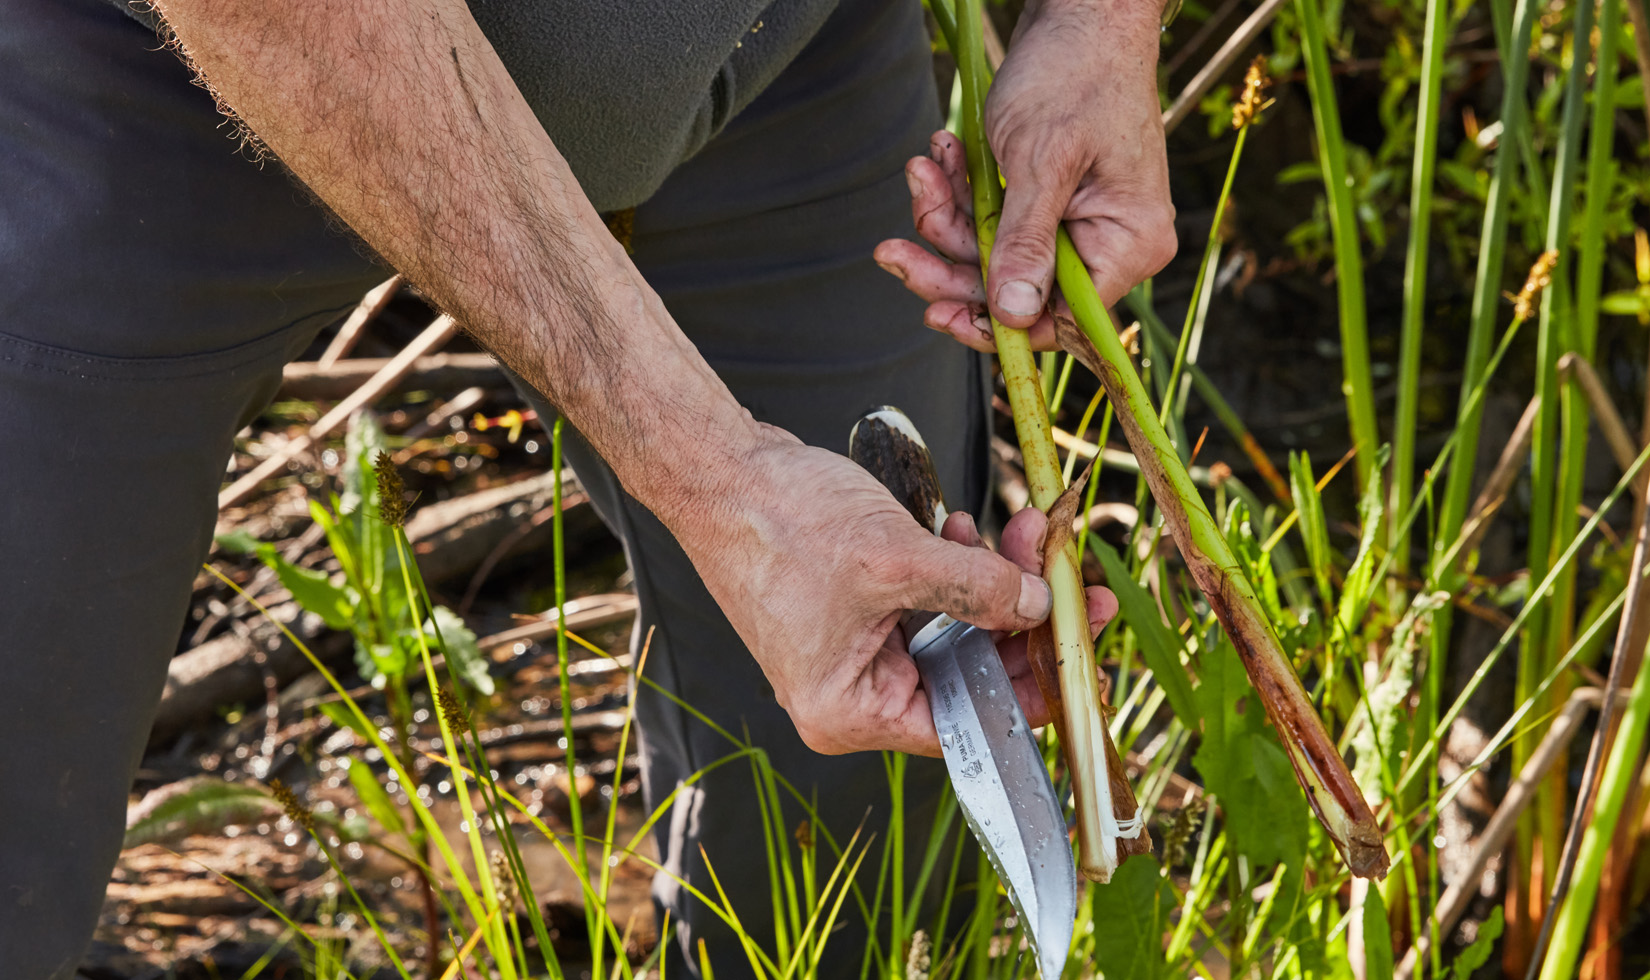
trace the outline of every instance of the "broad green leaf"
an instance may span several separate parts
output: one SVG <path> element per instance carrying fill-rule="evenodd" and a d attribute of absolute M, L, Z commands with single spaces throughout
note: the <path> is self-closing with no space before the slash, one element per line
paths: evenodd
<path fill-rule="evenodd" d="M 433 623 L 427 623 L 425 628 L 431 632 L 432 639 L 445 653 L 449 670 L 466 684 L 484 696 L 494 693 L 494 684 L 488 669 L 488 663 L 478 645 L 476 636 L 456 613 L 442 605 L 434 608 Z"/>
<path fill-rule="evenodd" d="M 1230 840 L 1237 851 L 1259 864 L 1286 863 L 1292 867 L 1302 867 L 1307 840 L 1307 808 L 1285 753 L 1267 723 L 1263 706 L 1253 691 L 1235 649 L 1224 639 L 1199 658 L 1200 683 L 1194 691 L 1204 719 L 1202 740 L 1193 760 L 1209 792 L 1219 798 Z"/>
<path fill-rule="evenodd" d="M 1171 974 L 1164 955 L 1164 936 L 1172 927 L 1171 918 L 1174 902 L 1161 876 L 1157 860 L 1148 854 L 1124 861 L 1109 883 L 1091 889 L 1094 930 L 1093 962 L 1106 980 L 1157 980 Z"/>
<path fill-rule="evenodd" d="M 1386 911 L 1379 887 L 1373 884 L 1367 889 L 1362 915 L 1363 935 L 1365 951 L 1366 980 L 1392 980 L 1394 973 L 1394 954 Z"/>
<path fill-rule="evenodd" d="M 1114 549 L 1092 534 L 1089 539 L 1105 570 L 1107 585 L 1117 597 L 1122 620 L 1134 631 L 1139 641 L 1142 658 L 1163 690 L 1174 713 L 1188 729 L 1196 729 L 1199 718 L 1188 677 L 1180 659 L 1181 641 L 1179 634 L 1165 624 L 1158 606 L 1149 592 L 1135 581 Z"/>
<path fill-rule="evenodd" d="M 280 807 L 261 786 L 251 783 L 231 783 L 215 777 L 202 776 L 179 783 L 158 792 L 168 794 L 158 798 L 152 797 L 144 801 L 145 812 L 127 827 L 122 847 L 129 848 L 146 843 L 175 842 L 192 834 L 220 832 L 226 825 L 253 822 L 265 818 Z"/>
<path fill-rule="evenodd" d="M 1325 609 L 1333 607 L 1333 596 L 1330 580 L 1331 551 L 1327 534 L 1327 524 L 1309 459 L 1305 453 L 1297 452 L 1290 455 L 1290 491 L 1297 510 L 1299 531 L 1303 541 L 1306 557 L 1318 588 Z"/>
<path fill-rule="evenodd" d="M 333 584 L 324 572 L 300 567 L 282 558 L 271 545 L 265 544 L 258 549 L 259 558 L 277 573 L 279 579 L 303 608 L 320 616 L 333 629 L 346 630 L 355 625 L 357 598 L 353 589 Z"/>
<path fill-rule="evenodd" d="M 1503 933 L 1505 924 L 1503 906 L 1497 905 L 1493 909 L 1489 918 L 1480 925 L 1477 936 L 1471 944 L 1458 955 L 1453 964 L 1450 975 L 1456 980 L 1470 980 L 1473 974 L 1488 961 L 1493 951 L 1495 943 Z"/>
<path fill-rule="evenodd" d="M 388 796 L 369 767 L 359 760 L 343 759 L 348 766 L 347 773 L 351 783 L 361 801 L 385 831 L 406 836 L 408 832 L 399 810 Z"/>

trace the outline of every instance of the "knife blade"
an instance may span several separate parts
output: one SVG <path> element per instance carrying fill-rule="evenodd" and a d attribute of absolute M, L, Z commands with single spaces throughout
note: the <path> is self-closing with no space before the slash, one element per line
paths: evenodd
<path fill-rule="evenodd" d="M 1046 980 L 1057 980 L 1066 959 L 1073 934 L 1077 903 L 1077 876 L 1064 816 L 1035 737 L 1020 706 L 990 633 L 946 616 L 918 612 L 904 617 L 909 649 L 916 662 L 940 738 L 943 756 L 963 817 L 993 865 L 1022 923 L 1040 975 Z M 947 513 L 930 454 L 913 422 L 899 409 L 884 406 L 864 415 L 852 429 L 849 455 L 882 482 L 918 522 L 938 533 Z"/>

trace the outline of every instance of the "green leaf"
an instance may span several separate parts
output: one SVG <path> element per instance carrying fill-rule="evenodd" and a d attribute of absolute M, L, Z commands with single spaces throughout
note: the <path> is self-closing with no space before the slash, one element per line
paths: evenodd
<path fill-rule="evenodd" d="M 331 629 L 348 630 L 354 625 L 357 597 L 351 588 L 332 584 L 328 575 L 321 571 L 299 567 L 280 557 L 271 546 L 265 545 L 259 556 L 267 565 L 275 570 L 281 582 L 303 608 L 320 616 Z"/>
<path fill-rule="evenodd" d="M 1327 524 L 1309 459 L 1305 453 L 1296 452 L 1290 455 L 1290 489 L 1298 516 L 1297 521 L 1307 560 L 1318 588 L 1323 605 L 1326 609 L 1334 605 L 1330 579 L 1331 552 L 1327 533 Z"/>
<path fill-rule="evenodd" d="M 1276 182 L 1281 185 L 1322 181 L 1323 170 L 1316 160 L 1299 162 L 1285 167 L 1277 174 Z"/>
<path fill-rule="evenodd" d="M 385 831 L 406 836 L 408 831 L 400 812 L 386 793 L 369 767 L 359 760 L 343 759 L 347 766 L 347 773 L 351 783 L 361 801 Z"/>
<path fill-rule="evenodd" d="M 1450 975 L 1456 980 L 1470 980 L 1473 974 L 1487 962 L 1492 954 L 1495 943 L 1503 933 L 1505 924 L 1503 907 L 1497 904 L 1493 909 L 1489 918 L 1480 925 L 1477 936 L 1471 944 L 1458 955 L 1453 964 Z"/>
<path fill-rule="evenodd" d="M 1379 887 L 1372 885 L 1367 889 L 1362 916 L 1363 934 L 1365 950 L 1366 980 L 1392 980 L 1394 973 L 1394 956 L 1387 914 Z"/>
<path fill-rule="evenodd" d="M 1644 80 L 1641 76 L 1635 75 L 1629 78 L 1620 79 L 1617 83 L 1614 94 L 1614 102 L 1616 110 L 1629 109 L 1643 109 L 1646 100 Z"/>
<path fill-rule="evenodd" d="M 494 684 L 489 672 L 489 666 L 478 645 L 476 636 L 456 613 L 442 605 L 434 608 L 433 623 L 427 623 L 425 628 L 433 633 L 432 640 L 445 652 L 449 671 L 480 694 L 489 696 L 494 693 Z"/>
<path fill-rule="evenodd" d="M 1110 883 L 1092 888 L 1092 919 L 1096 924 L 1092 960 L 1103 972 L 1104 980 L 1156 980 L 1170 973 L 1164 955 L 1164 935 L 1171 927 L 1170 917 L 1175 904 L 1164 884 L 1156 859 L 1148 854 L 1126 860 L 1117 870 Z"/>
<path fill-rule="evenodd" d="M 1650 297 L 1643 295 L 1637 290 L 1612 292 L 1604 295 L 1600 302 L 1602 311 L 1610 314 L 1636 316 L 1650 310 Z"/>
<path fill-rule="evenodd" d="M 253 540 L 249 549 L 265 565 L 276 572 L 281 583 L 304 609 L 320 615 L 330 628 L 342 630 L 351 629 L 355 622 L 358 597 L 354 590 L 346 586 L 333 585 L 326 573 L 316 570 L 303 568 L 288 561 L 278 553 L 273 545 Z M 246 539 L 238 539 L 236 544 L 247 544 Z"/>
<path fill-rule="evenodd" d="M 1188 678 L 1180 659 L 1182 644 L 1179 634 L 1164 623 L 1159 608 L 1150 593 L 1135 581 L 1114 549 L 1095 535 L 1090 535 L 1089 540 L 1105 571 L 1108 586 L 1118 598 L 1120 614 L 1125 624 L 1134 631 L 1139 642 L 1142 658 L 1162 689 L 1174 713 L 1188 729 L 1196 729 L 1199 717 Z"/>
<path fill-rule="evenodd" d="M 407 649 L 410 644 L 415 652 L 416 646 L 409 631 L 387 643 L 365 642 L 358 636 L 355 647 L 355 657 L 358 670 L 375 689 L 383 690 L 391 676 L 402 676 L 410 665 Z"/>
<path fill-rule="evenodd" d="M 1384 512 L 1381 483 L 1387 453 L 1384 447 L 1378 457 L 1377 465 L 1371 468 L 1366 486 L 1358 507 L 1362 532 L 1358 553 L 1344 580 L 1337 617 L 1343 639 L 1349 640 L 1361 633 L 1364 614 L 1380 583 L 1373 578 L 1376 562 L 1376 545 Z"/>
<path fill-rule="evenodd" d="M 193 834 L 217 833 L 230 824 L 247 823 L 262 819 L 279 806 L 260 785 L 249 783 L 231 783 L 215 777 L 202 776 L 177 783 L 154 792 L 139 805 L 142 815 L 127 827 L 122 847 L 127 849 L 141 844 L 175 842 Z"/>
<path fill-rule="evenodd" d="M 256 553 L 264 543 L 242 528 L 237 530 L 215 536 L 214 540 L 222 550 L 230 553 L 243 555 Z"/>
<path fill-rule="evenodd" d="M 1266 721 L 1263 707 L 1253 691 L 1238 655 L 1228 640 L 1224 639 L 1198 659 L 1200 682 L 1194 692 L 1204 718 L 1202 741 L 1193 759 L 1207 789 L 1219 799 L 1232 847 L 1257 863 L 1302 867 L 1307 841 L 1306 805 L 1286 755 Z"/>
<path fill-rule="evenodd" d="M 318 705 L 319 710 L 338 726 L 353 731 L 363 739 L 370 742 L 373 734 L 360 719 L 341 702 L 334 701 L 322 702 Z"/>
<path fill-rule="evenodd" d="M 1446 592 L 1418 593 L 1402 621 L 1393 629 L 1386 676 L 1368 692 L 1367 702 L 1359 706 L 1351 744 L 1357 756 L 1353 769 L 1356 782 L 1365 789 L 1390 785 L 1390 776 L 1402 768 L 1402 754 L 1409 744 L 1409 714 L 1407 703 L 1413 684 L 1418 649 L 1438 610 L 1447 605 L 1451 596 Z"/>

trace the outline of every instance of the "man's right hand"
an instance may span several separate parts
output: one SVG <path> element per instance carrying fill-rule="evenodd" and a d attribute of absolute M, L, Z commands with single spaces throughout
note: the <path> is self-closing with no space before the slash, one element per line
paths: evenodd
<path fill-rule="evenodd" d="M 992 630 L 1023 630 L 1039 624 L 1049 614 L 1050 592 L 1042 579 L 989 550 L 941 539 L 920 526 L 869 473 L 843 456 L 805 445 L 783 430 L 761 426 L 763 438 L 731 476 L 734 483 L 700 515 L 671 525 L 711 592 L 757 660 L 806 745 L 827 754 L 882 748 L 932 756 L 940 754 L 937 736 L 917 672 L 898 627 L 901 612 L 912 609 L 942 612 Z"/>

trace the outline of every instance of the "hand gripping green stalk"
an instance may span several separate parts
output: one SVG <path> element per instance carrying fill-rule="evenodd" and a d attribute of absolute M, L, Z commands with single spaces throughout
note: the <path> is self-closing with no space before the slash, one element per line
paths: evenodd
<path fill-rule="evenodd" d="M 1091 275 L 1063 228 L 1057 240 L 1057 280 L 1082 333 L 1061 317 L 1055 319 L 1061 344 L 1098 376 L 1189 570 L 1230 636 L 1281 740 L 1315 814 L 1355 875 L 1382 878 L 1390 865 L 1377 822 L 1303 689 L 1249 583 L 1172 445 L 1095 289 Z M 984 275 L 1002 206 L 1002 183 L 984 135 L 983 112 L 989 78 L 980 37 L 979 0 L 958 0 L 955 29 L 963 98 L 962 123 Z M 993 319 L 992 326 L 1034 505 L 1048 509 L 1064 488 L 1026 332 L 1004 327 Z M 1071 722 L 1092 723 L 1102 734 L 1077 554 L 1073 545 L 1065 550 L 1070 562 L 1056 562 L 1046 569 L 1054 596 L 1053 620 L 1060 661 L 1060 686 Z M 1127 820 L 1120 827 L 1112 812 L 1105 755 L 1074 730 L 1066 739 L 1077 799 L 1083 874 L 1104 880 L 1115 866 L 1115 845 L 1139 833 Z"/>
<path fill-rule="evenodd" d="M 1086 597 L 1074 540 L 1048 555 L 1044 571 L 1054 599 L 1050 618 L 1058 677 L 1058 698 L 1050 698 L 1073 784 L 1080 849 L 1078 868 L 1086 878 L 1108 881 L 1121 858 L 1147 844 L 1139 811 L 1122 773 L 1110 771 L 1116 754 L 1109 747 L 1087 616 Z M 1025 330 L 1004 327 L 993 318 L 992 326 L 1034 507 L 1049 511 L 1065 488 L 1034 356 Z M 983 111 L 989 81 L 981 35 L 979 0 L 958 0 L 958 63 L 963 83 L 963 127 L 979 243 L 982 277 L 986 275 L 1002 203 L 1002 184 L 984 134 Z M 1051 538 L 1061 532 L 1051 527 Z"/>

